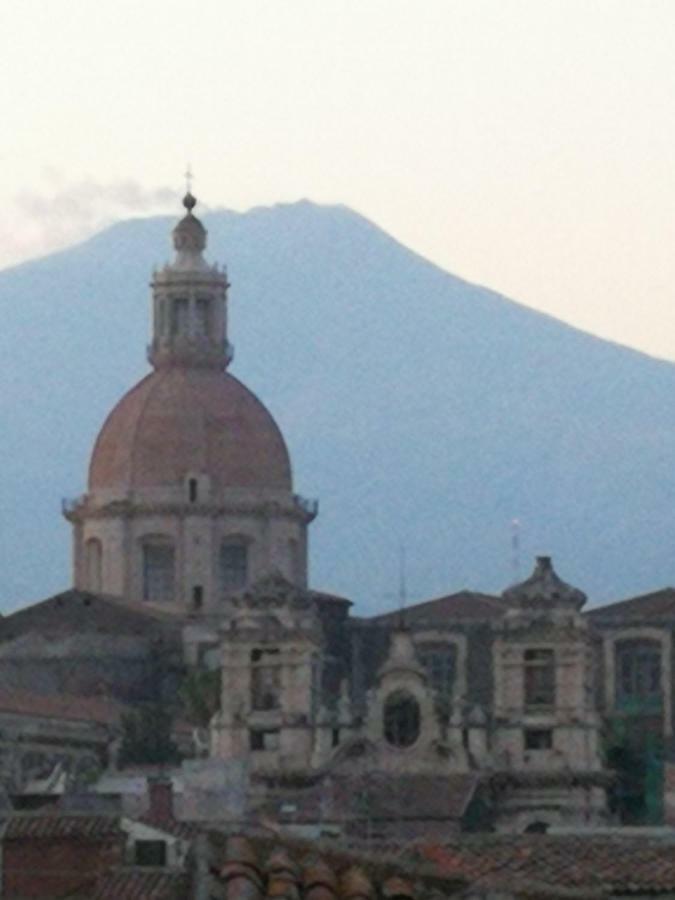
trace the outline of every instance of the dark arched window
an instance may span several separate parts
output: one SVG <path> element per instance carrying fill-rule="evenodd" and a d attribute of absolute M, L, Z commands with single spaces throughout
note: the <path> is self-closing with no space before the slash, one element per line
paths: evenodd
<path fill-rule="evenodd" d="M 524 833 L 537 834 L 546 834 L 549 829 L 549 824 L 545 822 L 541 821 L 534 821 L 527 826 L 524 830 Z"/>
<path fill-rule="evenodd" d="M 419 736 L 420 730 L 420 711 L 419 704 L 413 696 L 400 690 L 391 695 L 387 699 L 384 706 L 384 735 L 387 742 L 396 747 L 408 747 L 413 745 Z"/>
<path fill-rule="evenodd" d="M 616 699 L 618 707 L 632 703 L 659 702 L 661 697 L 661 645 L 658 641 L 647 639 L 628 639 L 616 643 Z"/>

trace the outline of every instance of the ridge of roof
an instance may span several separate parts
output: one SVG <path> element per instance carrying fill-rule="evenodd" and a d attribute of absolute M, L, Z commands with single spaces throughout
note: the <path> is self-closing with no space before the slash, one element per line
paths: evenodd
<path fill-rule="evenodd" d="M 419 614 L 436 606 L 446 614 L 453 614 L 453 607 L 458 607 L 458 618 L 480 618 L 484 615 L 490 619 L 504 614 L 508 607 L 499 596 L 466 590 L 462 590 L 457 592 L 406 606 L 403 610 L 393 610 L 368 617 L 362 617 L 360 621 L 371 624 L 386 621 L 396 618 L 403 618 L 404 622 L 408 618 L 418 618 Z"/>
<path fill-rule="evenodd" d="M 621 600 L 615 601 L 587 610 L 584 614 L 594 618 L 603 618 L 628 615 L 634 613 L 642 615 L 655 614 L 661 614 L 672 615 L 675 619 L 675 588 L 669 586 L 643 594 Z"/>

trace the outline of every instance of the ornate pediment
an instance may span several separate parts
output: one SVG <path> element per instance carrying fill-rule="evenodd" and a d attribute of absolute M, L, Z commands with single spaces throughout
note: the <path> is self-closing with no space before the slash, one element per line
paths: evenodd
<path fill-rule="evenodd" d="M 267 631 L 316 631 L 321 628 L 314 601 L 309 591 L 290 582 L 280 572 L 275 571 L 257 581 L 247 589 L 236 594 L 232 594 L 229 599 L 232 626 L 235 630 L 254 629 L 263 629 Z"/>
<path fill-rule="evenodd" d="M 231 600 L 234 608 L 246 607 L 250 609 L 263 610 L 271 610 L 283 608 L 305 610 L 312 607 L 313 603 L 310 593 L 287 580 L 279 571 L 274 571 L 255 582 L 247 589 L 237 594 L 233 594 Z"/>

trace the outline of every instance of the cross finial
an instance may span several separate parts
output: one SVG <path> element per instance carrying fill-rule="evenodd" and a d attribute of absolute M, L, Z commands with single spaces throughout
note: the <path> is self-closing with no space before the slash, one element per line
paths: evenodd
<path fill-rule="evenodd" d="M 183 199 L 183 205 L 190 215 L 197 202 L 196 198 L 193 195 L 191 190 L 193 177 L 191 166 L 188 164 L 185 174 L 186 184 L 186 193 Z"/>

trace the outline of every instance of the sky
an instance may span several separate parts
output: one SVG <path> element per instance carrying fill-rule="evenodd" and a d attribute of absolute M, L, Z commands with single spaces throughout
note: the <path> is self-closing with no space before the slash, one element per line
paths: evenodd
<path fill-rule="evenodd" d="M 6 0 L 0 4 L 0 55 L 2 134 L 0 145 L 0 268 L 76 242 L 118 218 L 174 211 L 188 161 L 194 172 L 194 191 L 205 205 L 239 210 L 301 199 L 346 204 L 445 269 L 599 335 L 668 359 L 675 359 L 675 52 L 675 0 L 199 0 L 198 4 L 175 0 Z"/>

